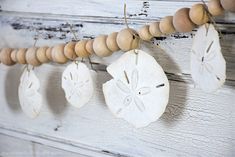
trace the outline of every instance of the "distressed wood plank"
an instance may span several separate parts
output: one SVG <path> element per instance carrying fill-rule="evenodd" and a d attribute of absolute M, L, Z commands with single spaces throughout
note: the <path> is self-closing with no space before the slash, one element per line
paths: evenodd
<path fill-rule="evenodd" d="M 51 1 L 43 0 L 38 1 L 30 0 L 23 0 L 19 1 L 9 0 L 1 0 L 0 4 L 2 11 L 26 12 L 30 14 L 37 13 L 45 16 L 41 17 L 46 17 L 47 14 L 55 14 L 59 16 L 62 15 L 73 15 L 78 17 L 83 16 L 90 17 L 88 16 L 104 17 L 108 17 L 123 18 L 123 10 L 124 2 L 122 1 L 109 0 L 97 1 L 90 0 L 84 1 L 71 0 L 67 1 L 61 0 L 49 0 Z M 190 7 L 194 4 L 200 2 L 200 0 L 190 1 L 181 0 L 179 1 L 164 1 L 150 0 L 146 1 L 140 0 L 126 0 L 125 2 L 128 8 L 127 12 L 129 17 L 139 19 L 145 19 L 143 20 L 152 19 L 159 20 L 159 18 L 170 15 L 174 15 L 175 11 L 183 7 Z M 235 19 L 234 14 L 230 13 L 226 13 L 226 14 L 217 18 L 217 22 L 227 22 L 234 23 Z"/>
<path fill-rule="evenodd" d="M 44 65 L 36 69 L 36 73 L 40 79 L 41 83 L 41 91 L 43 96 L 44 104 L 41 115 L 37 118 L 33 120 L 26 117 L 20 109 L 17 94 L 18 83 L 21 71 L 19 66 L 10 67 L 1 66 L 0 73 L 1 73 L 0 84 L 5 85 L 0 87 L 1 103 L 0 109 L 2 112 L 0 119 L 0 126 L 44 138 L 57 140 L 68 145 L 72 144 L 78 146 L 90 147 L 97 151 L 104 152 L 111 152 L 114 154 L 120 154 L 128 156 L 154 156 L 159 153 L 167 155 L 192 156 L 233 156 L 235 144 L 235 131 L 234 127 L 235 115 L 235 110 L 234 105 L 235 99 L 234 95 L 235 91 L 234 87 L 225 86 L 215 93 L 205 93 L 200 90 L 193 87 L 193 85 L 175 81 L 170 81 L 171 88 L 170 97 L 170 101 L 164 114 L 158 121 L 153 123 L 145 128 L 135 129 L 123 120 L 114 118 L 105 105 L 103 95 L 101 91 L 102 87 L 102 83 L 110 79 L 106 72 L 99 72 L 93 78 L 96 82 L 96 88 L 94 96 L 89 104 L 79 110 L 67 105 L 60 84 L 60 78 L 64 67 L 51 65 Z"/>
<path fill-rule="evenodd" d="M 0 135 L 0 156 L 3 157 L 17 157 L 21 156 L 42 157 L 49 157 L 54 156 L 61 157 L 65 156 L 74 157 L 78 157 L 78 154 L 73 153 L 46 146 L 38 143 L 32 142 L 27 140 L 23 140 L 18 138 L 8 136 L 1 134 Z M 88 156 L 79 155 L 79 157 L 86 157 Z"/>
<path fill-rule="evenodd" d="M 8 46 L 17 48 L 18 47 L 30 47 L 34 43 L 33 38 L 36 33 L 37 35 L 36 30 L 40 33 L 40 38 L 36 45 L 41 46 L 48 45 L 50 46 L 55 44 L 69 41 L 75 39 L 70 31 L 69 27 L 64 20 L 44 20 L 38 19 L 26 18 L 7 16 L 2 16 L 2 20 L 0 22 L 1 27 L 0 34 L 0 47 Z M 190 52 L 192 44 L 192 39 L 195 32 L 190 33 L 182 34 L 176 34 L 169 36 L 165 38 L 157 38 L 152 41 L 156 44 L 143 43 L 142 48 L 153 55 L 167 73 L 171 73 L 180 75 L 185 74 L 190 74 Z M 92 22 L 70 21 L 70 23 L 74 24 L 74 29 L 77 33 L 79 39 L 82 38 L 92 38 L 100 34 L 108 34 L 114 31 L 119 31 L 126 26 L 113 23 L 96 23 Z M 222 51 L 224 55 L 227 62 L 227 78 L 230 80 L 235 80 L 235 73 L 234 69 L 235 65 L 234 58 L 235 60 L 235 46 L 234 33 L 225 32 L 224 37 L 221 41 Z M 109 64 L 120 56 L 121 52 L 118 52 L 109 57 L 101 59 L 102 58 L 94 57 L 92 59 L 93 61 L 98 63 L 107 65 Z M 130 26 L 134 28 L 140 27 L 140 23 L 132 23 Z M 161 51 L 155 46 L 160 45 L 165 51 Z M 229 29 L 230 31 L 235 30 L 234 26 Z"/>

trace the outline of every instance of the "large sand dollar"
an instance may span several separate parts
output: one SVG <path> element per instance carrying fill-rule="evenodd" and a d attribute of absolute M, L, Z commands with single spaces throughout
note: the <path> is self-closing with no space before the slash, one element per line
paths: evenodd
<path fill-rule="evenodd" d="M 119 118 L 122 118 L 133 125 L 138 128 L 146 126 L 152 122 L 156 121 L 164 112 L 168 102 L 169 94 L 169 83 L 167 78 L 163 70 L 153 57 L 143 51 L 139 50 L 132 50 L 122 55 L 118 60 L 107 67 L 107 71 L 112 75 L 113 79 L 103 84 L 103 90 L 105 98 L 106 103 L 109 108 L 114 115 Z"/>

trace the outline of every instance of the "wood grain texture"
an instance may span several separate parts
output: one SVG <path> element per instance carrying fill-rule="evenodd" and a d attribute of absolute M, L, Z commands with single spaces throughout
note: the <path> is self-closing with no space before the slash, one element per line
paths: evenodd
<path fill-rule="evenodd" d="M 92 61 L 98 63 L 93 66 L 97 69 L 97 74 L 92 77 L 96 82 L 95 94 L 90 102 L 79 110 L 67 105 L 61 86 L 61 75 L 66 65 L 49 64 L 43 65 L 35 69 L 37 75 L 41 82 L 41 92 L 43 96 L 44 104 L 41 115 L 33 120 L 28 118 L 22 113 L 19 103 L 17 90 L 23 66 L 15 65 L 11 68 L 0 64 L 0 133 L 43 144 L 87 156 L 135 156 L 139 157 L 172 156 L 235 156 L 235 150 L 235 79 L 235 35 L 234 14 L 228 13 L 226 15 L 217 18 L 218 26 L 223 33 L 223 38 L 221 42 L 223 53 L 227 62 L 227 78 L 226 83 L 221 89 L 214 93 L 206 93 L 195 87 L 190 77 L 189 58 L 192 41 L 195 32 L 183 34 L 174 34 L 166 37 L 156 38 L 151 42 L 155 44 L 143 43 L 142 48 L 154 56 L 167 74 L 171 85 L 170 101 L 164 114 L 158 121 L 143 129 L 135 129 L 124 121 L 116 118 L 111 114 L 105 104 L 102 89 L 102 84 L 111 78 L 105 71 L 105 67 L 119 57 L 123 52 L 118 52 L 107 58 L 92 57 Z M 16 1 L 10 0 L 0 0 L 1 11 L 0 16 L 0 47 L 29 47 L 33 45 L 33 37 L 38 32 L 40 37 L 37 46 L 49 46 L 74 40 L 73 36 L 70 32 L 67 22 L 73 24 L 79 39 L 84 38 L 89 39 L 101 34 L 107 34 L 120 30 L 125 27 L 123 20 L 123 1 L 97 1 L 53 0 L 49 1 L 43 0 L 39 1 L 27 0 Z M 128 9 L 129 25 L 134 28 L 138 28 L 147 21 L 158 20 L 164 16 L 172 14 L 181 7 L 186 7 L 200 1 L 196 0 L 145 1 L 130 0 L 126 1 Z M 162 47 L 165 51 L 159 50 L 157 46 Z"/>
<path fill-rule="evenodd" d="M 14 157 L 24 156 L 43 157 L 49 157 L 53 156 L 62 157 L 66 156 L 73 157 L 88 157 L 69 152 L 57 149 L 50 147 L 37 143 L 21 139 L 0 134 L 0 156 L 5 157 L 9 157 L 7 156 Z"/>

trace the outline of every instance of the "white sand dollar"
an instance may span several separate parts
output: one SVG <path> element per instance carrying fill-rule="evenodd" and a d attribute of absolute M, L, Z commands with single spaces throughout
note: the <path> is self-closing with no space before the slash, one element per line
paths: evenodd
<path fill-rule="evenodd" d="M 125 120 L 133 125 L 138 128 L 146 126 L 152 122 L 156 121 L 164 112 L 169 98 L 169 83 L 167 78 L 163 70 L 153 57 L 149 55 L 143 51 L 139 50 L 132 50 L 122 55 L 119 59 L 107 67 L 107 71 L 113 76 L 113 79 L 103 84 L 103 90 L 106 103 L 111 111 L 116 117 L 125 119 Z"/>
<path fill-rule="evenodd" d="M 24 113 L 29 117 L 32 118 L 34 118 L 38 116 L 41 110 L 42 104 L 42 97 L 40 93 L 38 91 L 40 87 L 40 83 L 39 80 L 32 69 L 32 67 L 27 67 L 29 68 L 25 68 L 20 80 L 20 84 L 18 90 L 18 92 L 20 104 Z"/>
<path fill-rule="evenodd" d="M 91 73 L 87 66 L 83 63 L 79 62 L 76 63 L 74 62 L 67 66 L 67 67 L 63 73 L 62 78 L 62 87 L 65 93 L 65 96 L 68 102 L 72 105 L 78 108 L 79 108 L 86 104 L 91 98 L 93 94 L 94 89 L 93 85 L 93 81 L 91 75 Z"/>
<path fill-rule="evenodd" d="M 220 45 L 218 32 L 217 32 L 212 24 L 208 24 L 201 26 L 198 30 L 194 38 L 193 47 L 192 45 L 191 62 L 191 74 L 194 81 L 196 85 L 197 85 L 203 90 L 209 92 L 213 92 L 224 84 L 226 77 L 226 63 L 224 58 L 221 52 L 221 47 Z"/>

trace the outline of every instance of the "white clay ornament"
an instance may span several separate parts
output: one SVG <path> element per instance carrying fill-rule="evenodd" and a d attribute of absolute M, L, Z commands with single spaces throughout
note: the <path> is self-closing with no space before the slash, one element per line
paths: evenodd
<path fill-rule="evenodd" d="M 169 97 L 169 83 L 167 78 L 163 70 L 153 57 L 149 55 L 145 52 L 140 50 L 132 50 L 122 55 L 119 59 L 107 67 L 107 71 L 112 75 L 113 79 L 103 84 L 103 91 L 106 103 L 109 108 L 114 115 L 119 118 L 122 118 L 137 128 L 144 127 L 151 123 L 155 121 L 164 113 Z"/>
<path fill-rule="evenodd" d="M 67 66 L 67 67 L 63 73 L 62 76 L 62 87 L 65 93 L 65 96 L 68 102 L 73 106 L 80 108 L 87 103 L 91 98 L 93 94 L 94 89 L 93 82 L 90 70 L 88 68 L 84 63 L 78 62 L 74 62 Z"/>
<path fill-rule="evenodd" d="M 33 67 L 26 67 L 22 75 L 20 80 L 20 84 L 18 90 L 18 92 L 20 104 L 24 113 L 29 117 L 32 118 L 36 118 L 39 114 L 41 110 L 42 104 L 42 97 L 40 93 L 38 91 L 40 87 L 40 83 L 32 68 Z"/>
<path fill-rule="evenodd" d="M 224 58 L 221 52 L 221 47 L 220 45 L 218 32 L 217 32 L 212 24 L 205 24 L 199 28 L 194 38 L 193 47 L 192 45 L 191 62 L 191 74 L 194 81 L 196 85 L 197 85 L 203 90 L 207 92 L 211 92 L 215 91 L 224 84 L 226 77 L 226 63 Z"/>

